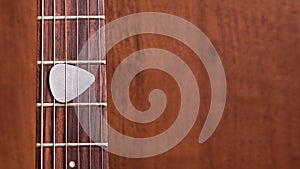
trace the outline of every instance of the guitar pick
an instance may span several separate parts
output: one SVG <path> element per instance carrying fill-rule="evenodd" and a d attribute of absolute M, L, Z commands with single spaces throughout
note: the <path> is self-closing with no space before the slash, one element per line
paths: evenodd
<path fill-rule="evenodd" d="M 79 68 L 75 66 L 64 64 L 57 64 L 51 68 L 49 75 L 50 91 L 51 89 L 52 94 L 56 100 L 63 103 L 68 102 L 76 98 L 77 97 L 90 87 L 95 80 L 95 79 L 94 75 L 87 71 L 81 68 Z"/>

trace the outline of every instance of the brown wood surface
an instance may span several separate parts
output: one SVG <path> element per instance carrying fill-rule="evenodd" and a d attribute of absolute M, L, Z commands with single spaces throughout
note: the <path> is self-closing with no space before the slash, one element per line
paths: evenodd
<path fill-rule="evenodd" d="M 5 0 L 0 0 L 0 58 L 1 56 L 0 65 L 0 169 L 13 169 L 22 168 L 31 169 L 35 167 L 35 104 L 36 88 L 35 84 L 36 54 L 36 2 L 33 0 L 21 0 L 17 1 Z"/>
<path fill-rule="evenodd" d="M 110 124 L 119 131 L 130 136 L 141 137 L 147 137 L 155 135 L 163 131 L 173 123 L 178 111 L 179 95 L 178 87 L 171 77 L 160 71 L 149 70 L 141 73 L 131 83 L 131 100 L 136 107 L 141 110 L 146 110 L 149 106 L 147 99 L 149 92 L 155 88 L 162 88 L 168 97 L 172 99 L 162 117 L 148 124 L 140 124 L 131 122 L 123 118 L 117 111 L 113 104 L 110 91 L 111 77 L 118 64 L 132 52 L 146 48 L 155 47 L 170 50 L 188 63 L 198 81 L 201 95 L 201 105 L 198 118 L 194 126 L 186 138 L 173 149 L 165 153 L 154 157 L 142 159 L 132 159 L 110 154 L 110 169 L 117 169 L 220 169 L 297 169 L 300 165 L 300 99 L 299 58 L 300 28 L 299 18 L 300 0 L 228 0 L 222 1 L 186 0 L 182 1 L 166 0 L 121 0 L 106 0 L 106 6 L 105 10 L 107 23 L 125 15 L 140 12 L 163 12 L 176 15 L 189 21 L 201 29 L 211 40 L 219 54 L 225 70 L 227 82 L 227 101 L 223 117 L 215 133 L 205 144 L 198 144 L 198 137 L 209 108 L 211 94 L 208 76 L 203 65 L 191 51 L 190 49 L 178 41 L 167 37 L 155 35 L 140 35 L 129 38 L 116 45 L 109 53 L 107 57 L 108 89 L 108 116 Z"/>

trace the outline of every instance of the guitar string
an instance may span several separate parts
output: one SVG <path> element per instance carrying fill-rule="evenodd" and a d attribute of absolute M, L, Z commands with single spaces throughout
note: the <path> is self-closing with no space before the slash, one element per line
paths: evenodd
<path fill-rule="evenodd" d="M 44 116 L 43 117 L 44 111 L 43 102 L 44 102 L 43 98 L 44 96 L 43 91 L 44 93 L 44 84 L 43 82 L 44 78 L 43 73 L 44 75 L 44 66 L 42 62 L 41 67 L 41 86 L 41 105 L 40 112 L 41 120 L 40 125 L 41 123 L 40 129 L 41 127 L 41 140 L 40 157 L 40 165 L 41 169 L 43 168 L 44 149 L 43 144 L 44 140 L 43 139 L 44 135 L 43 130 L 44 124 L 43 120 Z M 42 31 L 41 38 L 42 42 L 41 45 L 41 60 L 44 61 L 44 20 L 42 17 L 41 27 Z M 44 16 L 44 0 L 42 0 L 41 3 L 41 15 Z"/>
<path fill-rule="evenodd" d="M 53 149 L 53 169 L 57 168 L 56 167 L 56 145 L 55 147 L 56 139 L 56 130 L 55 132 L 56 126 L 56 106 L 55 102 L 56 102 L 54 98 L 53 99 L 53 146 L 54 144 Z M 54 65 L 56 64 L 55 62 L 56 58 L 55 60 L 56 50 L 56 20 L 57 19 L 53 18 L 53 61 Z M 55 17 L 56 13 L 56 0 L 54 0 L 53 3 L 53 14 Z"/>
<path fill-rule="evenodd" d="M 89 168 L 92 168 L 91 163 L 91 153 L 92 155 L 91 146 L 91 116 L 90 118 L 91 112 L 91 107 L 89 104 L 88 109 L 88 136 L 90 137 L 88 137 L 90 145 L 89 146 Z M 88 60 L 91 59 L 90 52 L 89 34 L 90 28 L 90 20 L 88 17 L 87 22 L 87 49 L 88 47 L 87 52 L 87 56 Z M 90 5 L 89 0 L 85 1 L 87 2 L 87 14 L 89 17 L 90 13 Z M 88 93 L 88 103 L 90 103 L 90 97 L 91 93 L 90 88 L 89 86 Z M 88 62 L 88 70 L 90 73 L 90 65 Z"/>
<path fill-rule="evenodd" d="M 104 126 L 103 132 L 105 128 L 105 131 L 103 137 L 106 139 L 102 141 L 108 142 L 107 143 L 107 149 L 109 144 L 108 141 L 108 132 L 107 123 L 104 123 L 108 120 L 107 111 L 108 113 L 107 104 L 107 87 L 106 89 L 107 83 L 107 66 L 105 63 L 104 68 L 104 70 L 105 74 L 103 78 L 104 78 L 103 83 L 105 87 L 104 94 L 104 98 L 103 98 L 106 104 L 105 108 L 104 106 L 103 109 L 104 119 L 103 119 L 104 124 L 103 128 Z M 102 59 L 104 58 L 106 64 L 107 59 L 105 55 L 106 53 L 106 35 L 104 30 L 102 35 L 104 46 L 102 49 L 101 47 L 102 51 L 101 53 Z M 108 169 L 109 168 L 108 153 L 106 150 L 103 150 L 105 156 L 102 158 L 106 157 L 105 159 L 106 169 Z M 103 14 L 105 17 L 105 5 L 106 5 L 104 0 L 102 0 L 102 6 Z M 104 24 L 106 23 L 105 19 L 104 21 L 103 20 Z"/>
<path fill-rule="evenodd" d="M 78 60 L 79 40 L 79 34 L 78 36 L 79 32 L 79 21 L 77 16 L 76 23 L 76 32 L 77 30 L 76 37 L 76 50 L 77 48 L 76 54 L 76 58 L 77 62 L 76 64 L 78 68 L 79 65 Z M 80 119 L 80 115 L 79 104 L 80 100 L 79 102 L 80 97 L 78 97 L 77 102 L 77 142 L 79 143 L 80 139 L 79 138 L 80 136 L 79 131 L 80 133 L 79 129 L 80 123 L 79 124 Z M 78 144 L 77 151 L 77 165 L 79 169 L 80 169 L 80 148 L 79 144 Z M 76 16 L 80 15 L 79 14 L 79 9 L 78 0 L 76 0 Z M 77 68 L 77 85 L 78 87 L 79 86 L 79 82 L 78 77 L 79 79 L 78 70 Z M 79 88 L 77 87 L 77 96 L 79 93 Z"/>
<path fill-rule="evenodd" d="M 104 93 L 104 98 L 103 98 L 106 104 L 106 107 L 103 107 L 103 113 L 102 118 L 104 118 L 102 122 L 104 122 L 108 120 L 107 113 L 107 88 L 105 87 Z M 102 35 L 104 46 L 105 47 L 101 48 L 102 52 L 101 53 L 102 59 L 104 58 L 106 64 L 107 59 L 105 55 L 106 51 L 106 35 L 104 30 Z M 107 147 L 108 149 L 108 129 L 106 125 L 106 123 L 105 122 L 102 130 L 103 132 L 105 128 L 105 132 L 103 134 L 103 138 L 106 138 L 103 141 L 107 142 Z M 107 86 L 107 66 L 105 63 L 104 68 L 105 74 L 103 78 L 104 79 L 103 82 L 104 86 L 106 86 Z M 109 167 L 108 154 L 109 153 L 105 151 L 107 150 L 103 150 L 105 154 L 105 160 L 106 168 L 108 169 Z M 105 17 L 105 2 L 106 1 L 102 0 L 102 6 L 103 14 Z M 105 25 L 105 20 L 104 23 Z M 103 158 L 104 160 L 104 157 Z"/>
<path fill-rule="evenodd" d="M 65 141 L 68 142 L 68 112 L 67 114 L 68 108 L 66 103 L 65 106 Z M 67 55 L 68 57 L 67 53 L 68 51 L 67 40 L 68 42 L 67 37 L 68 39 L 67 34 L 67 19 L 65 18 L 64 22 L 65 28 L 65 60 L 67 63 Z M 65 168 L 67 169 L 68 167 L 68 146 L 66 143 L 65 150 Z M 67 93 L 66 91 L 68 90 L 67 87 L 67 74 L 66 65 L 65 67 L 65 103 L 67 98 Z M 65 4 L 64 7 L 64 12 L 65 16 L 67 16 L 67 0 L 65 0 L 64 3 Z"/>
<path fill-rule="evenodd" d="M 101 114 L 101 142 L 107 142 L 107 149 L 108 147 L 108 140 L 106 137 L 106 132 L 108 132 L 103 130 L 106 129 L 103 123 L 106 117 L 106 112 L 105 110 L 107 109 L 107 105 L 106 106 L 106 107 L 102 107 L 101 110 L 102 110 L 100 116 Z M 103 56 L 105 49 L 106 51 L 105 40 L 105 32 L 104 30 L 103 34 L 99 34 L 100 37 L 102 36 L 103 39 L 102 40 L 100 39 L 100 44 L 102 43 L 103 48 L 100 48 L 100 56 L 102 61 L 102 58 L 106 62 L 105 56 Z M 108 163 L 107 159 L 104 158 L 104 153 L 107 154 L 104 149 L 104 147 L 101 147 L 101 151 L 102 167 L 104 169 L 104 167 L 108 168 Z M 105 72 L 102 77 L 102 85 L 106 86 L 106 63 L 104 66 L 104 72 Z M 102 101 L 103 101 L 107 103 L 106 96 L 106 88 L 105 86 L 104 91 L 102 87 L 102 98 L 101 96 Z M 103 15 L 105 16 L 104 9 L 105 1 L 103 0 L 101 0 L 102 4 L 101 3 L 101 7 L 99 10 L 100 12 L 102 8 L 102 11 Z M 105 25 L 105 20 L 104 23 Z M 102 68 L 101 70 L 103 70 Z M 105 165 L 106 163 L 106 167 Z M 101 20 L 100 21 L 101 23 Z M 107 161 L 104 161 L 105 160 Z"/>
<path fill-rule="evenodd" d="M 98 24 L 98 52 L 99 60 L 102 60 L 101 53 L 100 49 L 101 50 L 102 48 L 101 47 L 100 30 L 99 32 L 101 25 L 101 21 L 99 17 Z M 103 126 L 102 121 L 103 123 L 102 118 L 102 109 L 103 109 L 101 106 L 101 111 L 99 111 L 100 115 L 100 142 L 103 143 L 103 134 L 102 136 L 103 131 L 102 124 Z M 101 151 L 101 169 L 104 169 L 103 160 L 104 162 L 103 157 L 103 149 L 104 148 L 100 147 Z M 98 14 L 100 17 L 101 15 L 100 4 L 99 0 L 97 0 Z M 99 65 L 100 80 L 101 82 L 101 76 L 103 80 L 102 72 L 101 65 Z M 101 94 L 99 97 L 100 97 L 100 102 L 102 102 L 102 98 L 101 96 L 103 95 L 103 91 L 101 90 L 104 88 L 100 88 Z M 102 3 L 104 3 L 103 1 Z M 103 45 L 102 47 L 104 47 Z M 96 134 L 98 134 L 97 132 Z"/>

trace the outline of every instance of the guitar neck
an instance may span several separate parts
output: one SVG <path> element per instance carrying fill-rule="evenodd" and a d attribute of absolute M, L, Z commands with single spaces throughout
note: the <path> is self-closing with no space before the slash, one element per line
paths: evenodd
<path fill-rule="evenodd" d="M 38 32 L 37 73 L 37 116 L 36 141 L 37 161 L 36 168 L 84 168 L 108 169 L 108 155 L 105 149 L 108 145 L 106 129 L 102 121 L 106 118 L 106 62 L 98 55 L 89 56 L 89 54 L 79 57 L 80 51 L 88 41 L 89 37 L 104 25 L 104 0 L 38 0 Z M 53 97 L 49 88 L 49 72 L 52 67 L 59 63 L 77 66 L 89 71 L 95 72 L 95 81 L 93 85 L 97 92 L 92 92 L 88 89 L 74 101 L 69 102 L 66 104 L 57 102 Z M 99 50 L 104 50 L 104 35 L 99 34 Z M 88 129 L 82 128 L 82 123 L 87 125 Z M 93 139 L 95 135 L 99 135 L 99 139 Z M 96 109 L 98 113 L 90 113 L 95 111 Z"/>

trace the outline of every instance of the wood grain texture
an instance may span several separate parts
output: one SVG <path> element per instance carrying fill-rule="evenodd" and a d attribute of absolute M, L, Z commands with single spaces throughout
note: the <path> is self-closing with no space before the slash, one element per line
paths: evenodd
<path fill-rule="evenodd" d="M 300 59 L 299 54 L 300 32 L 299 14 L 300 2 L 296 0 L 231 0 L 221 1 L 187 0 L 183 1 L 163 0 L 156 1 L 150 0 L 122 0 L 105 0 L 106 6 L 105 10 L 107 23 L 125 15 L 140 12 L 162 12 L 176 15 L 183 18 L 199 27 L 211 40 L 219 54 L 225 70 L 227 82 L 227 101 L 223 117 L 214 135 L 205 144 L 198 144 L 198 137 L 209 109 L 211 93 L 207 74 L 204 67 L 191 50 L 178 41 L 170 38 L 156 35 L 140 35 L 129 38 L 116 45 L 109 53 L 107 57 L 108 91 L 108 115 L 110 124 L 119 131 L 130 136 L 141 137 L 149 137 L 162 132 L 173 123 L 178 111 L 179 95 L 178 87 L 171 77 L 162 72 L 151 70 L 142 72 L 131 82 L 131 101 L 139 110 L 146 110 L 149 106 L 147 99 L 149 92 L 156 87 L 163 90 L 169 98 L 174 98 L 168 105 L 163 115 L 154 122 L 147 124 L 140 124 L 131 122 L 123 118 L 117 111 L 111 98 L 110 85 L 113 73 L 122 60 L 135 51 L 151 47 L 156 47 L 169 50 L 183 59 L 190 67 L 198 81 L 201 95 L 201 103 L 198 117 L 194 126 L 186 138 L 173 149 L 165 153 L 154 157 L 142 159 L 131 159 L 110 154 L 110 169 L 180 169 L 184 168 L 195 169 L 297 169 L 300 164 L 300 90 L 299 67 Z"/>
<path fill-rule="evenodd" d="M 36 1 L 32 0 L 21 0 L 17 2 L 13 2 L 8 0 L 0 0 L 0 55 L 1 59 L 0 64 L 0 126 L 0 168 L 7 169 L 26 168 L 30 169 L 35 167 L 35 104 L 36 88 L 35 83 L 36 75 L 35 77 L 36 62 L 35 58 L 36 52 Z"/>

